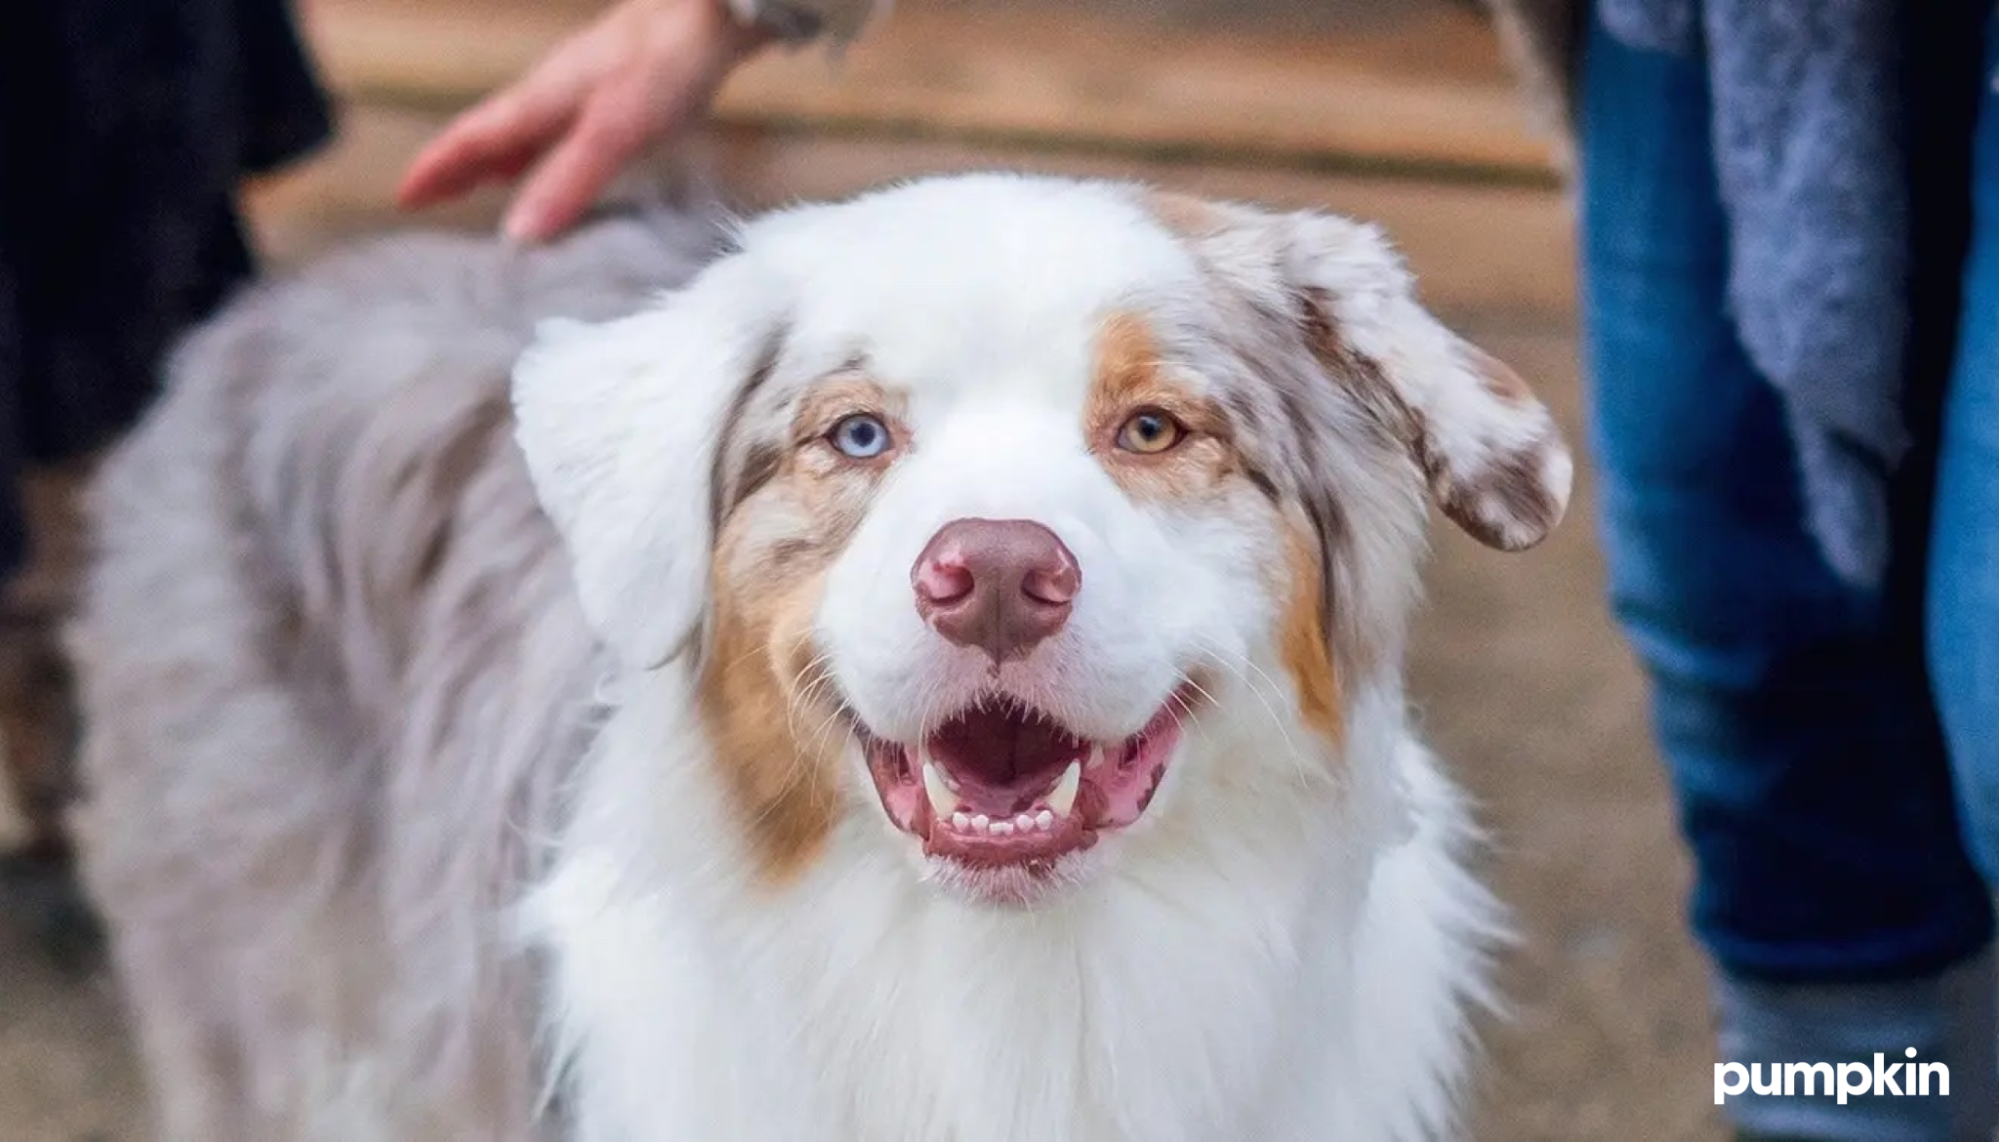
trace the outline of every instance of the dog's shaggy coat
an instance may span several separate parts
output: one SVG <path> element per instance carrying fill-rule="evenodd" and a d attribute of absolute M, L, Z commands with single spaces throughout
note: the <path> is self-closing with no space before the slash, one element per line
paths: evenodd
<path fill-rule="evenodd" d="M 933 180 L 721 230 L 667 210 L 625 214 L 536 252 L 473 239 L 403 238 L 344 255 L 245 298 L 183 348 L 158 411 L 108 465 L 96 496 L 100 550 L 76 638 L 88 709 L 86 856 L 168 1130 L 181 1135 L 960 1137 L 1412 1136 L 1450 1128 L 1496 909 L 1459 864 L 1470 830 L 1455 793 L 1408 731 L 1399 670 L 1428 488 L 1449 516 L 1497 548 L 1535 543 L 1562 514 L 1569 462 L 1544 412 L 1511 374 L 1434 323 L 1375 232 L 1341 220 L 1198 202 L 1119 185 L 991 176 Z M 1021 658 L 940 639 L 911 603 L 910 563 L 948 520 L 1035 520 L 1082 569 L 1067 626 Z M 970 717 L 1058 724 L 1091 758 L 1078 794 L 1024 801 L 1019 837 L 970 836 L 940 728 Z M 1139 414 L 1172 422 L 1167 445 L 1129 435 Z M 1098 759 L 1158 759 L 1148 786 Z"/>

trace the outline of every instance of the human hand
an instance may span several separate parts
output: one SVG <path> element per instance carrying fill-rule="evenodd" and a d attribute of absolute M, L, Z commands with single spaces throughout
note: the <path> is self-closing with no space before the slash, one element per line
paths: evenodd
<path fill-rule="evenodd" d="M 505 233 L 519 241 L 545 241 L 575 222 L 619 171 L 647 146 L 702 116 L 729 71 L 771 38 L 770 32 L 738 22 L 722 0 L 623 0 L 591 24 L 556 47 L 522 77 L 452 120 L 412 161 L 396 194 L 403 209 L 414 209 L 461 196 L 482 182 L 510 180 L 535 167 L 505 215 Z"/>

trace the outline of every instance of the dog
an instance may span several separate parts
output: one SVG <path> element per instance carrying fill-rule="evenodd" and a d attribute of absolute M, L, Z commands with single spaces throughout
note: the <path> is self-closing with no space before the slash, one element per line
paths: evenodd
<path fill-rule="evenodd" d="M 1135 184 L 994 173 L 923 179 L 736 223 L 662 207 L 618 212 L 543 250 L 466 237 L 401 236 L 336 256 L 240 299 L 177 352 L 162 401 L 108 463 L 91 500 L 97 549 L 74 639 L 87 711 L 85 857 L 166 1130 L 180 1136 L 1001 1138 L 1414 1137 L 1454 1130 L 1504 913 L 1470 870 L 1478 837 L 1463 798 L 1412 731 L 1401 670 L 1430 502 L 1494 549 L 1531 547 L 1563 516 L 1572 464 L 1551 418 L 1516 375 L 1432 318 L 1382 233 L 1346 218 L 1191 198 Z"/>

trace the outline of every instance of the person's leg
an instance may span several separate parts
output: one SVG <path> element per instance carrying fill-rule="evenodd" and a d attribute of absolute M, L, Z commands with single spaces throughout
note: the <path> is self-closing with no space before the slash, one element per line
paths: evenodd
<path fill-rule="evenodd" d="M 1972 179 L 1973 231 L 1963 279 L 1962 318 L 1956 359 L 1946 400 L 1940 449 L 1928 616 L 1929 658 L 1964 809 L 1965 831 L 1973 855 L 1988 878 L 1999 882 L 1999 93 L 1988 85 L 1978 122 Z M 1999 70 L 1999 17 L 1995 17 L 1987 35 L 1988 59 Z"/>
<path fill-rule="evenodd" d="M 1601 475 L 1603 531 L 1614 611 L 1650 676 L 1656 731 L 1696 863 L 1693 926 L 1716 963 L 1723 1062 L 1858 1061 L 1915 1046 L 1924 1060 L 1953 1060 L 1953 1100 L 1826 1101 L 1736 1096 L 1726 1112 L 1750 1133 L 1811 1137 L 1954 1137 L 1983 1129 L 1952 1124 L 1950 1103 L 1983 1103 L 1989 1093 L 1990 965 L 1981 958 L 1993 925 L 1985 887 L 1961 850 L 1944 756 L 1922 669 L 1917 577 L 1903 557 L 1882 593 L 1854 592 L 1832 575 L 1805 529 L 1790 445 L 1776 394 L 1745 357 L 1726 312 L 1726 225 L 1714 180 L 1705 67 L 1697 60 L 1633 50 L 1591 25 L 1579 95 L 1583 295 L 1593 451 Z M 1919 568 L 1922 542 L 1903 545 Z M 1983 1011 L 1981 1036 L 1962 1033 Z"/>

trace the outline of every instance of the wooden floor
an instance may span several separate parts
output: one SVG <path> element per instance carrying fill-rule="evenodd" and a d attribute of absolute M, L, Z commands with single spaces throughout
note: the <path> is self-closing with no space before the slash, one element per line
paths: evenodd
<path fill-rule="evenodd" d="M 687 145 L 744 209 L 844 193 L 891 178 L 940 170 L 1005 167 L 1138 177 L 1202 193 L 1337 210 L 1381 222 L 1405 249 L 1433 307 L 1536 384 L 1578 444 L 1581 413 L 1569 214 L 1540 143 L 1526 131 L 1489 29 L 1469 5 L 1441 0 L 1071 0 L 909 1 L 837 68 L 817 53 L 772 54 L 725 90 L 717 128 Z M 1592 488 L 1585 474 L 1569 524 L 1541 550 L 1515 558 L 1489 553 L 1443 527 L 1411 670 L 1427 733 L 1476 794 L 1496 840 L 1492 878 L 1519 914 L 1520 944 L 1503 966 L 1511 1015 L 1486 1022 L 1491 1053 L 1472 1126 L 1488 1138 L 1703 1138 L 1717 1133 L 1707 1086 L 1713 1057 L 1698 963 L 1679 918 L 1687 874 L 1647 736 L 1638 677 L 1604 617 Z M 308 0 L 315 44 L 345 102 L 341 142 L 305 170 L 256 189 L 256 228 L 280 267 L 355 235 L 403 224 L 491 227 L 503 199 L 493 193 L 415 221 L 391 214 L 387 194 L 407 157 L 449 111 L 508 74 L 595 7 L 580 0 Z M 99 981 L 57 977 L 0 925 L 0 1138 L 125 1138 L 144 1130 L 114 1003 Z"/>
<path fill-rule="evenodd" d="M 1205 0 L 957 0 L 947 4 L 908 3 L 836 62 L 816 51 L 768 54 L 734 76 L 719 100 L 718 115 L 726 124 L 852 132 L 939 134 L 1061 147 L 1255 156 L 1292 164 L 1385 167 L 1547 181 L 1546 146 L 1527 135 L 1484 21 L 1469 4 Z M 342 89 L 367 100 L 455 105 L 511 76 L 595 8 L 594 0 L 427 0 L 317 0 L 312 9 L 327 70 Z"/>

